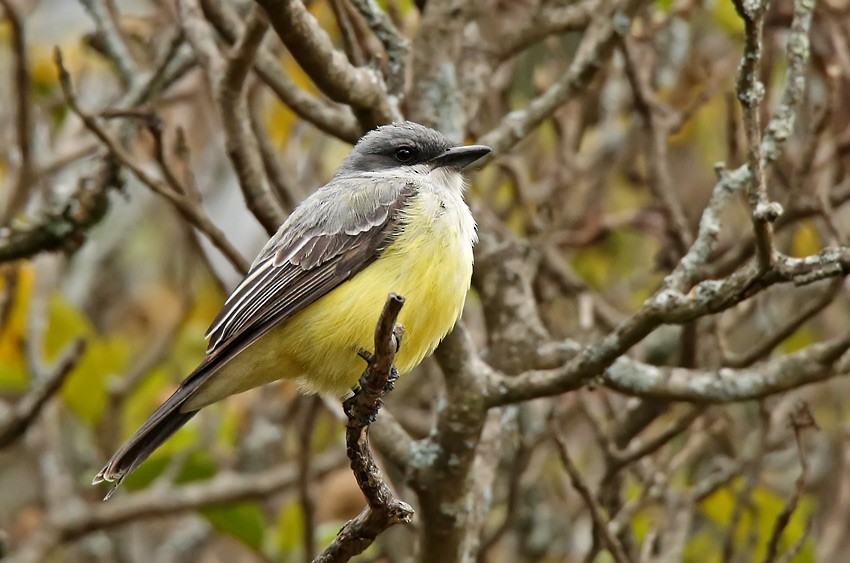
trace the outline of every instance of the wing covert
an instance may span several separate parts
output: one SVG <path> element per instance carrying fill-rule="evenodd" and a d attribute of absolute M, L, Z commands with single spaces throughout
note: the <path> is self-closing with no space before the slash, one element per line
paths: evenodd
<path fill-rule="evenodd" d="M 207 332 L 208 344 L 207 353 L 211 354 L 229 342 L 234 341 L 244 348 L 276 324 L 290 317 L 354 275 L 374 260 L 396 233 L 403 216 L 402 212 L 415 192 L 410 184 L 375 178 L 356 178 L 338 178 L 333 181 L 347 183 L 341 192 L 330 194 L 326 185 L 299 207 L 264 248 L 245 277 L 230 296 Z"/>

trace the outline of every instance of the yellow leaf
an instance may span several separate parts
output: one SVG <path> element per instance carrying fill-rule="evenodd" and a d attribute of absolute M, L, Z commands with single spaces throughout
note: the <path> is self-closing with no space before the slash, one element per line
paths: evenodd
<path fill-rule="evenodd" d="M 798 226 L 794 234 L 791 252 L 792 256 L 797 257 L 803 257 L 817 253 L 821 248 L 821 241 L 816 229 L 811 221 L 802 221 Z"/>
<path fill-rule="evenodd" d="M 737 12 L 731 0 L 715 0 L 711 9 L 714 20 L 727 32 L 739 34 L 743 32 L 744 27 L 743 22 Z"/>
<path fill-rule="evenodd" d="M 19 266 L 17 286 L 12 309 L 4 329 L 0 336 L 0 390 L 23 391 L 27 389 L 29 379 L 22 345 L 26 332 L 27 318 L 34 280 L 34 270 L 29 263 Z M 0 277 L 0 285 L 4 283 Z"/>

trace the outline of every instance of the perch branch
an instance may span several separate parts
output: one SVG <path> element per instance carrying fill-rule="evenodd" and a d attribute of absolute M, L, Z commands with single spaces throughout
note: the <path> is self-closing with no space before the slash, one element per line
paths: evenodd
<path fill-rule="evenodd" d="M 401 342 L 404 328 L 395 323 L 404 302 L 404 298 L 391 292 L 386 301 L 375 331 L 375 354 L 364 354 L 368 361 L 368 367 L 359 380 L 359 388 L 343 405 L 348 421 L 346 428 L 346 439 L 347 451 L 353 473 L 369 505 L 359 515 L 345 524 L 334 540 L 314 561 L 323 563 L 345 561 L 365 550 L 384 530 L 398 523 L 409 523 L 413 515 L 413 510 L 408 504 L 396 499 L 384 481 L 370 451 L 368 435 L 369 426 L 374 422 L 382 405 L 382 397 L 391 390 L 398 375 L 393 362 Z"/>

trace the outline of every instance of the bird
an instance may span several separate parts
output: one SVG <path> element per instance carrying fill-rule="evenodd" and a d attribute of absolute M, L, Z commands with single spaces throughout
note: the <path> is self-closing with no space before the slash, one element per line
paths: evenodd
<path fill-rule="evenodd" d="M 400 376 L 412 371 L 438 345 L 459 319 L 471 282 L 477 225 L 463 195 L 467 185 L 463 169 L 492 151 L 484 145 L 457 145 L 435 130 L 410 121 L 384 125 L 366 133 L 354 146 L 331 179 L 296 207 L 260 252 L 241 281 L 231 293 L 206 333 L 208 344 L 205 357 L 131 437 L 111 457 L 92 483 L 112 482 L 106 501 L 129 474 L 202 408 L 237 393 L 280 379 L 294 380 L 302 392 L 344 395 L 356 386 L 362 371 L 360 354 L 373 348 L 374 328 L 389 292 L 404 296 L 406 304 L 397 321 L 405 327 L 404 343 L 394 361 Z"/>

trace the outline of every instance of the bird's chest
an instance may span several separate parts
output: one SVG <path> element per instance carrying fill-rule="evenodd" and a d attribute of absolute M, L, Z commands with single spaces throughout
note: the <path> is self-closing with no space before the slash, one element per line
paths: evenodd
<path fill-rule="evenodd" d="M 468 208 L 459 196 L 454 201 L 432 194 L 423 194 L 417 198 L 406 217 L 403 231 L 381 258 L 394 266 L 396 275 L 391 289 L 408 299 L 399 319 L 406 328 L 406 341 L 402 348 L 401 360 L 408 359 L 416 363 L 435 346 L 453 325 L 461 313 L 470 284 L 473 262 L 472 249 L 475 237 L 475 224 Z"/>
<path fill-rule="evenodd" d="M 473 258 L 472 249 L 475 238 L 475 223 L 468 208 L 461 198 L 451 193 L 447 196 L 425 193 L 417 197 L 404 219 L 404 227 L 395 242 L 387 249 L 385 258 L 407 265 L 399 270 L 399 281 L 415 294 L 425 289 L 438 291 L 445 290 L 455 293 L 462 289 L 464 295 L 468 289 L 471 276 Z"/>

